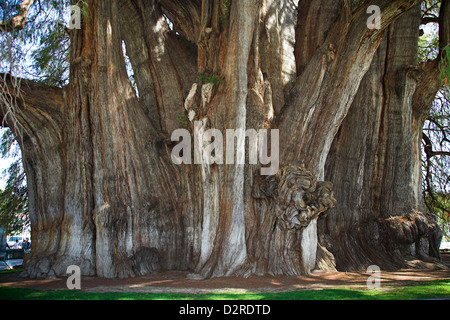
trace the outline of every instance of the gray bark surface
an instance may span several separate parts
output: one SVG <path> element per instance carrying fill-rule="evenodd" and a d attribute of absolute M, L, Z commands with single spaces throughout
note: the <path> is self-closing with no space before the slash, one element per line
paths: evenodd
<path fill-rule="evenodd" d="M 357 269 L 375 263 L 382 267 L 396 265 L 412 254 L 425 259 L 433 259 L 440 231 L 430 215 L 422 212 L 418 148 L 421 123 L 412 107 L 420 72 L 416 57 L 420 16 L 419 1 L 385 0 L 372 1 L 382 9 L 383 21 L 381 30 L 368 30 L 366 5 L 360 1 L 239 1 L 114 0 L 110 1 L 89 1 L 89 15 L 81 29 L 72 31 L 70 83 L 65 89 L 47 89 L 32 83 L 24 88 L 17 119 L 26 130 L 21 144 L 29 188 L 33 251 L 24 264 L 30 277 L 64 276 L 68 265 L 80 265 L 83 274 L 109 278 L 142 275 L 165 269 L 190 271 L 193 278 L 259 274 L 307 275 L 314 269 Z M 173 130 L 185 127 L 195 134 L 194 120 L 203 124 L 196 130 L 219 129 L 280 129 L 280 167 L 277 175 L 260 175 L 261 164 L 230 165 L 226 164 L 176 165 L 171 159 Z M 123 40 L 134 72 L 139 98 L 130 84 L 122 51 Z M 172 31 L 166 19 L 173 21 Z"/>

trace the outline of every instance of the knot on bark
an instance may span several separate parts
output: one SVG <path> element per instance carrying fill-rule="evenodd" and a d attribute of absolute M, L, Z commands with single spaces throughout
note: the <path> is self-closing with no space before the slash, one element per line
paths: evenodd
<path fill-rule="evenodd" d="M 407 251 L 407 253 L 417 256 L 426 261 L 433 258 L 440 258 L 439 249 L 440 243 L 443 235 L 442 231 L 431 214 L 419 212 L 412 212 L 402 216 L 396 216 L 386 219 L 387 233 L 387 239 L 396 239 L 393 242 L 394 250 Z"/>
<path fill-rule="evenodd" d="M 406 243 L 411 244 L 418 240 L 421 236 L 427 236 L 434 227 L 435 223 L 431 217 L 424 214 L 420 212 L 412 212 L 414 213 L 409 213 L 404 216 L 397 216 L 389 217 L 386 221 L 388 229 L 396 238 L 397 242 L 402 243 Z"/>
<path fill-rule="evenodd" d="M 265 177 L 261 176 L 259 181 L 256 182 L 253 196 L 256 198 L 265 198 L 270 204 L 270 209 L 272 213 L 276 215 L 279 220 L 283 221 L 287 230 L 300 230 L 306 227 L 321 214 L 335 206 L 337 202 L 332 191 L 333 187 L 332 183 L 328 182 L 317 181 L 313 174 L 303 166 L 297 166 L 291 165 L 280 170 L 278 174 L 274 176 Z"/>

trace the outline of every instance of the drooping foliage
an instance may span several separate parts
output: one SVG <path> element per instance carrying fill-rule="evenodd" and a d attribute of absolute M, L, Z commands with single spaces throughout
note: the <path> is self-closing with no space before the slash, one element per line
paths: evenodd
<path fill-rule="evenodd" d="M 62 86 L 67 83 L 69 66 L 68 51 L 70 42 L 69 37 L 69 31 L 67 27 L 67 20 L 70 13 L 67 9 L 69 4 L 69 0 L 48 0 L 44 1 L 37 1 L 31 5 L 23 28 L 15 29 L 7 33 L 4 27 L 0 26 L 0 43 L 3 48 L 0 53 L 0 69 L 2 73 L 9 73 L 15 76 L 42 82 L 54 86 Z M 0 21 L 4 24 L 18 13 L 21 1 L 17 0 L 1 1 L 0 8 Z"/>
<path fill-rule="evenodd" d="M 441 8 L 441 1 L 432 0 L 430 1 L 424 1 L 422 5 L 423 17 L 423 24 L 422 28 L 427 30 L 419 39 L 419 62 L 424 63 L 435 60 L 439 60 L 439 70 L 442 87 L 439 91 L 434 101 L 429 115 L 423 128 L 422 151 L 423 185 L 424 201 L 428 211 L 434 214 L 445 235 L 449 238 L 450 234 L 449 224 L 450 200 L 449 202 L 450 190 L 450 98 L 450 88 L 449 84 L 450 64 L 450 44 L 442 43 L 440 38 L 439 21 L 439 12 Z"/>
<path fill-rule="evenodd" d="M 7 177 L 5 189 L 0 191 L 0 226 L 9 234 L 22 231 L 30 225 L 28 205 L 26 179 L 20 155 L 20 151 L 14 137 L 9 129 L 4 131 L 1 142 L 0 149 L 2 158 L 13 158 L 15 159 L 8 169 L 2 174 Z"/>

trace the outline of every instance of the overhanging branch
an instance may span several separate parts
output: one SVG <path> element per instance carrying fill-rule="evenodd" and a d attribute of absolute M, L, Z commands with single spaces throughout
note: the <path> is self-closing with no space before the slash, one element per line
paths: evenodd
<path fill-rule="evenodd" d="M 445 151 L 439 150 L 441 151 L 435 151 L 433 150 L 433 146 L 430 138 L 424 133 L 422 135 L 422 139 L 424 140 L 425 144 L 424 150 L 427 157 L 427 159 L 431 159 L 432 157 L 439 156 L 450 156 L 450 152 L 449 151 Z"/>
<path fill-rule="evenodd" d="M 0 101 L 0 119 L 2 125 L 10 127 L 17 137 L 20 133 L 21 129 L 25 129 L 25 132 L 33 132 L 37 127 L 46 125 L 50 121 L 54 125 L 61 126 L 61 114 L 64 103 L 64 89 L 55 87 L 52 87 L 39 83 L 30 80 L 15 78 L 8 74 L 0 74 L 2 81 L 1 92 L 2 98 Z M 16 85 L 20 82 L 20 86 Z"/>

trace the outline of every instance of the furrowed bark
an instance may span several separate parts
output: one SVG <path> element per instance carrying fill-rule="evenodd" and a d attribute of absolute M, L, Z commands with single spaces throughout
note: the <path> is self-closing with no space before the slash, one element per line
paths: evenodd
<path fill-rule="evenodd" d="M 356 1 L 242 1 L 114 0 L 109 1 L 88 1 L 89 11 L 81 29 L 72 31 L 70 83 L 66 89 L 54 89 L 56 98 L 48 105 L 40 102 L 42 93 L 27 96 L 33 116 L 18 118 L 31 133 L 23 144 L 25 169 L 28 174 L 32 215 L 33 250 L 24 267 L 31 277 L 64 276 L 68 265 L 80 265 L 83 274 L 110 278 L 142 275 L 162 269 L 191 271 L 194 278 L 259 274 L 307 275 L 316 265 L 334 268 L 334 260 L 339 268 L 360 267 L 396 250 L 404 252 L 413 242 L 422 254 L 426 241 L 432 242 L 433 224 L 425 215 L 416 213 L 421 203 L 418 181 L 417 153 L 411 138 L 419 133 L 411 104 L 416 87 L 417 1 L 374 1 L 382 8 L 382 30 L 367 29 L 367 5 Z M 209 129 L 218 129 L 226 137 L 227 129 L 280 129 L 280 161 L 279 171 L 269 176 L 261 175 L 262 163 L 248 164 L 249 148 L 261 149 L 247 141 L 234 146 L 234 153 L 246 153 L 246 164 L 174 164 L 170 154 L 176 142 L 171 141 L 171 132 L 181 128 L 188 129 L 192 137 Z M 127 75 L 122 47 L 123 43 L 130 59 L 137 91 L 133 90 Z M 361 244 L 368 239 L 382 244 L 383 253 Z M 193 150 L 191 160 L 212 156 Z M 336 206 L 335 213 L 319 220 Z M 317 26 L 318 14 L 324 23 Z M 387 240 L 396 238 L 392 247 Z"/>
<path fill-rule="evenodd" d="M 45 275 L 64 275 L 68 264 L 81 265 L 83 274 L 105 277 L 124 277 L 143 274 L 163 268 L 174 269 L 189 269 L 192 263 L 192 232 L 188 236 L 186 231 L 193 228 L 193 210 L 189 204 L 184 205 L 188 196 L 182 186 L 184 178 L 170 160 L 166 137 L 148 116 L 148 110 L 139 103 L 126 75 L 124 58 L 122 53 L 118 0 L 106 3 L 90 3 L 89 17 L 81 30 L 73 33 L 71 53 L 73 62 L 62 131 L 64 143 L 60 150 L 62 161 L 54 166 L 63 173 L 60 181 L 56 182 L 59 186 L 58 208 L 59 218 L 55 218 L 60 235 L 55 236 L 48 233 L 50 215 L 46 209 L 41 211 L 48 216 L 31 225 L 35 234 L 40 234 L 36 224 L 43 224 L 42 233 L 52 240 L 52 250 L 48 249 L 40 240 L 35 242 L 37 247 L 26 264 L 26 271 L 33 277 Z M 32 189 L 40 186 L 29 185 Z"/>
<path fill-rule="evenodd" d="M 296 32 L 298 39 L 296 53 L 298 63 L 297 68 L 298 78 L 286 105 L 283 109 L 277 125 L 281 130 L 281 140 L 285 143 L 281 148 L 281 163 L 304 163 L 306 168 L 311 171 L 320 180 L 324 179 L 325 162 L 333 140 L 357 92 L 361 80 L 365 74 L 380 43 L 385 29 L 391 22 L 395 20 L 406 10 L 413 7 L 417 2 L 400 1 L 396 2 L 381 1 L 377 4 L 381 9 L 383 20 L 380 30 L 369 30 L 367 26 L 366 6 L 353 8 L 345 1 L 341 6 L 331 7 L 329 13 L 324 9 L 324 15 L 331 16 L 333 12 L 338 18 L 334 24 L 328 26 L 329 32 L 326 38 L 320 39 L 315 32 L 311 34 L 312 39 L 305 38 L 301 41 L 301 30 Z M 313 240 L 308 242 L 304 241 L 302 251 L 312 252 L 312 261 L 316 261 L 317 242 Z M 313 14 L 317 11 L 310 5 L 307 12 L 300 16 L 306 28 L 308 25 L 308 12 Z M 313 43 L 317 49 L 314 51 L 306 46 L 300 47 L 302 43 Z M 330 256 L 319 244 L 319 254 L 321 256 Z M 315 219 L 311 225 L 314 230 L 308 233 L 315 234 Z M 296 140 L 291 139 L 292 135 L 300 138 Z M 334 265 L 329 260 L 326 265 Z"/>
<path fill-rule="evenodd" d="M 389 28 L 367 74 L 363 80 L 353 103 L 335 139 L 327 160 L 326 173 L 327 178 L 334 183 L 337 202 L 336 208 L 331 210 L 326 218 L 320 220 L 319 225 L 320 244 L 334 254 L 337 270 L 360 270 L 373 263 L 387 269 L 414 265 L 404 261 L 418 259 L 432 260 L 429 256 L 435 256 L 440 236 L 440 230 L 431 216 L 420 212 L 423 208 L 421 192 L 419 146 L 415 143 L 423 128 L 417 126 L 412 106 L 412 98 L 421 72 L 417 64 L 417 49 L 418 33 L 421 15 L 418 6 L 404 15 Z"/>
<path fill-rule="evenodd" d="M 339 18 L 330 31 L 329 35 L 313 56 L 305 69 L 297 79 L 296 84 L 291 93 L 290 100 L 285 107 L 279 120 L 279 126 L 282 130 L 282 141 L 286 141 L 280 161 L 290 163 L 301 162 L 322 180 L 324 176 L 324 166 L 331 143 L 354 98 L 362 78 L 369 68 L 371 60 L 381 41 L 384 29 L 404 12 L 416 5 L 419 1 L 379 1 L 373 3 L 380 7 L 383 19 L 380 30 L 367 28 L 367 5 L 362 6 L 353 12 L 351 8 L 346 5 L 340 8 Z M 290 136 L 302 137 L 299 141 L 293 141 Z M 334 86 L 336 79 L 340 79 L 339 84 Z"/>
<path fill-rule="evenodd" d="M 245 238 L 244 191 L 244 164 L 237 164 L 233 166 L 226 166 L 223 172 L 218 173 L 214 178 L 226 182 L 220 188 L 220 193 L 218 207 L 220 215 L 216 218 L 217 224 L 217 231 L 215 231 L 214 246 L 206 245 L 205 250 L 210 251 L 209 257 L 202 252 L 202 257 L 208 257 L 204 263 L 200 260 L 199 273 L 203 276 L 210 276 L 231 275 L 235 273 L 247 274 L 247 252 Z M 229 107 L 218 111 L 211 120 L 211 128 L 236 129 L 246 130 L 247 113 L 246 106 L 248 91 L 248 73 L 247 68 L 256 22 L 255 18 L 258 7 L 256 1 L 248 1 L 244 2 L 233 2 L 230 9 L 229 33 L 227 41 L 227 55 L 224 61 L 224 71 L 225 80 L 223 96 L 227 98 L 220 102 Z M 215 175 L 208 168 L 204 167 L 202 172 L 203 178 L 211 178 Z M 245 151 L 245 145 L 238 143 L 235 150 L 237 154 Z M 204 215 L 204 221 L 208 219 L 206 215 L 214 215 L 213 211 L 205 210 Z M 214 231 L 210 226 L 204 225 L 203 233 Z M 204 197 L 213 190 L 203 189 Z M 204 238 L 208 242 L 206 234 Z"/>
<path fill-rule="evenodd" d="M 56 253 L 66 237 L 61 231 L 61 222 L 64 218 L 63 202 L 64 196 L 61 187 L 64 183 L 64 155 L 61 151 L 64 147 L 64 137 L 63 133 L 65 105 L 64 99 L 65 89 L 53 88 L 24 79 L 20 79 L 20 86 L 13 86 L 10 76 L 5 76 L 9 88 L 8 93 L 16 95 L 14 109 L 10 110 L 11 106 L 2 106 L 3 115 L 6 119 L 6 123 L 13 131 L 22 150 L 24 169 L 27 175 L 28 197 L 30 213 L 30 220 L 33 227 L 32 241 L 39 244 L 33 251 L 33 257 L 36 257 L 36 269 L 40 270 L 49 264 L 50 256 Z M 27 255 L 26 262 L 34 260 Z M 77 241 L 83 241 L 81 236 Z"/>

